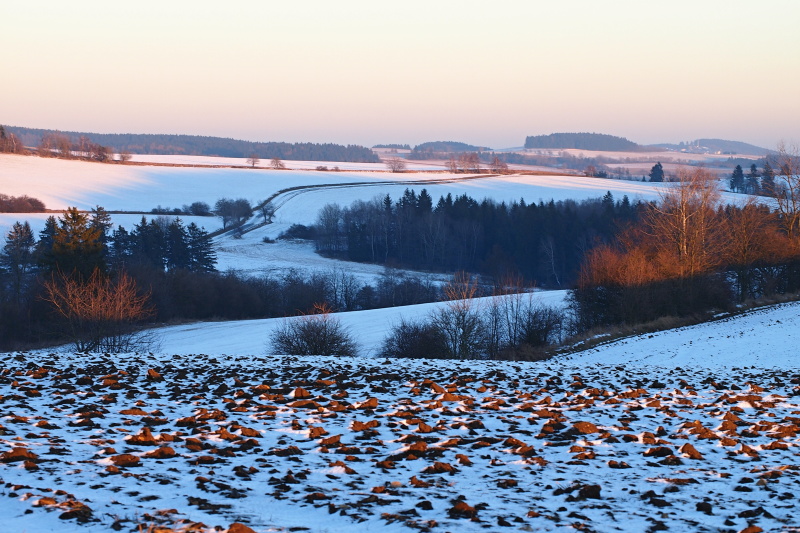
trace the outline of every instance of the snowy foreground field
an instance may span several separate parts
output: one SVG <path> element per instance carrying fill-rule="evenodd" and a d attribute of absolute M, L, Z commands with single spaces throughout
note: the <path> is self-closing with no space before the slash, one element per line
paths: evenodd
<path fill-rule="evenodd" d="M 800 304 L 787 304 L 718 322 L 613 343 L 566 359 L 538 363 L 459 361 L 393 361 L 369 357 L 350 359 L 252 355 L 242 351 L 225 355 L 130 354 L 117 356 L 42 352 L 2 354 L 0 440 L 0 507 L 5 531 L 130 531 L 159 524 L 188 531 L 243 530 L 236 522 L 258 531 L 661 531 L 795 531 L 800 487 L 800 365 L 795 361 Z"/>

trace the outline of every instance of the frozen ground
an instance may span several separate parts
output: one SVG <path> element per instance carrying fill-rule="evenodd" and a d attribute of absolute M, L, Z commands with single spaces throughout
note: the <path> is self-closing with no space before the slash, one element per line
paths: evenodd
<path fill-rule="evenodd" d="M 626 339 L 550 362 L 390 361 L 373 357 L 346 359 L 265 355 L 267 336 L 278 320 L 193 324 L 162 329 L 162 348 L 151 354 L 78 354 L 49 352 L 0 354 L 0 523 L 6 531 L 136 531 L 160 524 L 186 531 L 238 530 L 237 521 L 259 531 L 587 531 L 796 531 L 798 525 L 800 402 L 800 366 L 796 359 L 800 304 L 786 304 L 707 324 Z M 71 175 L 58 166 L 8 173 L 8 156 L 0 156 L 0 188 L 5 194 L 78 198 L 91 208 L 102 197 L 175 206 L 218 195 L 237 196 L 239 181 L 231 174 L 163 174 L 103 176 L 92 169 L 139 168 L 82 163 Z M 261 244 L 275 254 L 253 250 L 268 232 L 311 216 L 312 208 L 346 190 L 346 198 L 369 198 L 381 191 L 365 187 L 294 194 L 279 210 L 275 227 L 245 234 L 241 242 L 219 242 L 222 261 L 253 269 L 299 250 L 296 260 L 314 262 L 310 248 Z M 438 303 L 338 315 L 360 343 L 361 354 L 370 357 L 392 322 L 425 314 Z M 496 180 L 487 193 L 519 196 L 539 194 L 548 187 L 574 195 L 598 183 L 597 197 L 613 184 L 646 186 L 628 182 L 545 177 L 534 184 L 513 176 Z M 17 177 L 29 174 L 40 189 L 22 187 Z M 199 197 L 170 200 L 181 186 Z M 217 172 L 249 172 L 245 185 L 260 170 L 202 169 Z M 539 293 L 556 303 L 564 293 Z M 271 181 L 262 191 L 281 189 Z"/>
<path fill-rule="evenodd" d="M 782 368 L 789 367 L 800 367 L 800 353 L 796 349 L 800 344 L 800 303 L 790 303 L 753 310 L 747 313 L 712 322 L 623 339 L 570 356 L 565 360 L 577 364 L 610 364 L 619 363 L 664 366 L 698 366 L 710 368 L 751 365 Z"/>
<path fill-rule="evenodd" d="M 206 322 L 161 328 L 154 330 L 160 341 L 159 351 L 174 354 L 187 354 L 200 353 L 219 356 L 234 354 L 246 354 L 261 355 L 269 353 L 267 342 L 274 330 L 282 325 L 285 319 L 281 318 L 218 322 Z M 371 357 L 378 353 L 384 340 L 391 328 L 404 319 L 409 320 L 423 319 L 437 308 L 448 304 L 444 302 L 433 303 L 362 311 L 338 313 L 335 316 L 357 341 L 360 356 Z M 547 306 L 563 307 L 567 291 L 543 291 L 532 294 L 533 301 Z M 476 308 L 490 305 L 492 297 L 473 300 Z"/>
<path fill-rule="evenodd" d="M 797 518 L 800 377 L 797 366 L 698 367 L 564 362 L 392 361 L 366 358 L 270 357 L 242 353 L 228 356 L 152 354 L 102 355 L 5 353 L 0 381 L 0 506 L 6 531 L 135 531 L 160 524 L 186 531 L 209 531 L 243 522 L 256 531 L 372 532 L 377 531 L 681 531 L 793 531 Z"/>

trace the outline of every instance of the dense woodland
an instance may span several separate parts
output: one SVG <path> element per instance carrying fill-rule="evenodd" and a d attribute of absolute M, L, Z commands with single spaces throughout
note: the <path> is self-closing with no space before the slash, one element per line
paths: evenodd
<path fill-rule="evenodd" d="M 373 148 L 380 149 L 406 150 L 411 150 L 411 146 L 407 144 L 389 143 L 387 144 L 377 144 L 373 146 Z"/>
<path fill-rule="evenodd" d="M 525 141 L 524 148 L 529 149 L 537 148 L 544 149 L 577 149 L 603 151 L 636 151 L 645 150 L 646 148 L 624 138 L 605 134 L 591 133 L 554 133 L 548 135 L 528 136 Z"/>
<path fill-rule="evenodd" d="M 311 143 L 258 142 L 206 136 L 153 134 L 108 134 L 73 132 L 6 126 L 6 131 L 13 134 L 27 146 L 35 147 L 40 146 L 44 139 L 54 136 L 65 137 L 71 145 L 79 148 L 82 137 L 94 144 L 103 146 L 116 153 L 149 154 L 169 154 L 247 158 L 254 155 L 261 159 L 277 159 L 315 161 L 380 162 L 379 158 L 368 148 L 356 145 L 321 144 Z"/>
<path fill-rule="evenodd" d="M 409 158 L 414 159 L 427 159 L 440 156 L 437 154 L 442 154 L 470 152 L 479 152 L 491 150 L 489 148 L 476 146 L 461 142 L 451 141 L 436 141 L 432 142 L 427 142 L 417 145 L 413 148 Z"/>
<path fill-rule="evenodd" d="M 409 189 L 397 200 L 387 196 L 367 202 L 358 201 L 347 207 L 330 204 L 322 208 L 315 226 L 316 246 L 320 253 L 355 261 L 379 263 L 407 268 L 449 272 L 461 270 L 497 277 L 518 275 L 542 287 L 567 288 L 576 280 L 584 253 L 598 244 L 611 241 L 620 227 L 635 220 L 639 207 L 631 203 L 627 197 L 617 200 L 609 193 L 602 199 L 579 202 L 569 201 L 528 204 L 523 201 L 506 204 L 488 200 L 478 201 L 465 195 L 440 197 L 436 202 L 424 188 L 418 193 Z"/>

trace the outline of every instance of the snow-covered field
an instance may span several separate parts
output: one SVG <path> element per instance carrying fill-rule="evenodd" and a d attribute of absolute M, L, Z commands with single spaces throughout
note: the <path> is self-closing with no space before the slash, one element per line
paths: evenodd
<path fill-rule="evenodd" d="M 237 158 L 202 156 L 161 155 L 133 154 L 131 160 L 132 162 L 192 165 L 246 166 L 250 166 L 246 158 Z M 326 166 L 331 170 L 337 167 L 343 171 L 387 171 L 386 163 L 323 162 L 310 161 L 282 160 L 283 165 L 290 170 L 315 170 L 320 166 Z M 428 170 L 441 170 L 445 168 L 444 162 L 435 162 L 425 161 L 419 162 L 407 161 L 406 168 L 413 171 Z M 261 159 L 256 168 L 271 168 L 271 159 Z M 384 154 L 385 157 L 392 157 L 392 154 Z"/>
<path fill-rule="evenodd" d="M 346 268 L 362 278 L 372 278 L 383 270 L 378 266 L 346 264 L 317 256 L 307 243 L 286 243 L 264 244 L 264 238 L 274 239 L 292 224 L 312 224 L 320 208 L 328 202 L 346 206 L 357 200 L 367 201 L 388 194 L 397 200 L 408 187 L 418 191 L 426 187 L 435 200 L 445 194 L 462 195 L 508 202 L 523 199 L 527 202 L 573 199 L 580 200 L 600 197 L 610 190 L 618 199 L 627 194 L 630 199 L 654 200 L 665 185 L 580 177 L 515 175 L 466 179 L 464 175 L 418 172 L 398 174 L 362 171 L 321 172 L 310 170 L 286 170 L 122 165 L 0 154 L 0 192 L 13 196 L 28 195 L 41 199 L 49 209 L 64 209 L 70 206 L 89 209 L 99 205 L 110 211 L 148 211 L 157 206 L 176 208 L 201 200 L 213 206 L 219 197 L 244 198 L 256 204 L 287 188 L 302 186 L 321 187 L 286 192 L 275 199 L 276 215 L 273 223 L 248 233 L 241 240 L 225 234 L 216 240 L 220 270 L 234 269 L 249 274 L 262 274 L 296 268 L 323 270 Z M 47 214 L 0 214 L 0 235 L 5 235 L 15 221 L 28 220 L 36 234 L 42 229 Z M 182 217 L 187 224 L 192 221 L 210 231 L 220 228 L 220 220 L 212 217 Z M 113 215 L 112 220 L 129 230 L 141 219 L 141 215 Z M 182 156 L 152 156 L 153 160 L 178 164 L 187 160 Z M 227 158 L 200 158 L 198 164 L 222 164 Z"/>
<path fill-rule="evenodd" d="M 800 367 L 800 313 L 800 303 L 790 303 L 757 309 L 742 314 L 712 322 L 623 339 L 576 354 L 567 358 L 571 362 L 587 364 L 610 364 L 619 363 L 661 366 L 694 366 L 712 368 L 755 365 L 761 367 L 792 368 Z"/>
<path fill-rule="evenodd" d="M 89 355 L 44 352 L 4 354 L 0 389 L 4 415 L 0 420 L 0 506 L 7 531 L 131 531 L 161 524 L 187 531 L 209 531 L 243 522 L 255 531 L 371 532 L 376 531 L 647 531 L 670 530 L 705 531 L 792 531 L 797 522 L 800 376 L 796 364 L 764 369 L 765 359 L 746 366 L 645 366 L 618 362 L 558 361 L 540 363 L 459 361 L 394 361 L 370 358 L 281 357 L 242 353 L 224 356 L 159 354 Z M 727 339 L 727 351 L 736 351 L 736 340 Z"/>
<path fill-rule="evenodd" d="M 282 325 L 285 319 L 281 318 L 202 323 L 173 326 L 153 330 L 160 344 L 159 351 L 174 354 L 188 354 L 201 353 L 218 356 L 230 354 L 247 354 L 260 355 L 271 353 L 267 346 L 268 341 L 274 331 Z M 378 353 L 384 339 L 393 326 L 397 325 L 402 321 L 422 319 L 439 307 L 446 306 L 446 302 L 431 303 L 371 310 L 339 313 L 335 315 L 342 325 L 356 340 L 360 356 L 371 357 Z M 566 291 L 544 291 L 535 293 L 530 297 L 538 304 L 562 308 L 565 304 Z M 491 305 L 492 297 L 473 299 L 476 310 Z"/>
<path fill-rule="evenodd" d="M 63 350 L 0 354 L 0 523 L 5 531 L 157 531 L 156 524 L 184 531 L 250 531 L 234 524 L 244 523 L 255 531 L 591 531 L 796 531 L 800 474 L 800 367 L 796 352 L 800 338 L 800 304 L 784 304 L 701 325 L 628 338 L 547 362 L 430 361 L 386 360 L 375 355 L 389 328 L 403 319 L 423 317 L 441 303 L 336 315 L 359 342 L 359 359 L 266 355 L 269 335 L 283 319 L 191 324 L 159 328 L 160 349 L 148 354 L 73 354 Z M 107 165 L 0 155 L 0 193 L 40 197 L 50 206 L 119 209 L 146 209 L 242 196 L 256 202 L 290 185 L 424 179 L 425 174 L 253 170 Z M 256 273 L 282 268 L 343 269 L 363 277 L 380 275 L 382 268 L 320 259 L 307 244 L 261 242 L 294 223 L 312 223 L 321 204 L 401 194 L 407 183 L 306 190 L 278 197 L 275 223 L 244 234 L 243 239 L 217 238 L 221 266 Z M 435 198 L 447 192 L 502 200 L 598 197 L 610 189 L 615 196 L 655 198 L 659 186 L 632 182 L 548 176 L 509 176 L 426 186 Z M 563 306 L 564 292 L 536 293 L 542 303 Z M 141 216 L 126 215 L 114 222 L 131 227 Z"/>

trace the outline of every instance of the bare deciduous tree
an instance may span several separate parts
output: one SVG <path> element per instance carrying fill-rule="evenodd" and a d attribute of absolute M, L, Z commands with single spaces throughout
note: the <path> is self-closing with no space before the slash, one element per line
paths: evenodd
<path fill-rule="evenodd" d="M 455 155 L 451 154 L 446 164 L 448 171 L 452 173 L 456 173 L 459 171 L 459 167 L 458 162 L 456 159 Z"/>
<path fill-rule="evenodd" d="M 774 195 L 777 201 L 782 226 L 791 240 L 800 239 L 800 149 L 796 146 L 788 146 L 782 142 L 778 144 L 778 152 L 774 159 L 779 175 L 775 181 L 775 188 Z"/>
<path fill-rule="evenodd" d="M 396 173 L 404 172 L 406 169 L 406 164 L 405 160 L 398 157 L 391 157 L 386 160 L 385 163 L 387 167 L 391 172 Z"/>
<path fill-rule="evenodd" d="M 278 170 L 286 169 L 285 165 L 281 159 L 277 157 L 275 157 L 271 160 L 270 164 L 273 169 Z"/>
<path fill-rule="evenodd" d="M 660 201 L 645 214 L 645 231 L 656 248 L 664 253 L 662 257 L 675 259 L 678 277 L 690 277 L 711 270 L 720 260 L 725 238 L 716 213 L 719 195 L 714 176 L 704 169 L 697 169 L 691 172 L 685 169 L 680 169 L 678 175 L 679 183 L 661 193 Z"/>
<path fill-rule="evenodd" d="M 477 281 L 464 272 L 458 272 L 444 290 L 445 296 L 448 300 L 447 305 L 434 311 L 431 317 L 432 323 L 445 337 L 450 357 L 457 359 L 466 359 L 479 358 L 484 352 L 486 341 L 486 333 L 479 309 L 473 300 L 477 293 Z"/>
<path fill-rule="evenodd" d="M 260 164 L 260 159 L 257 154 L 253 153 L 247 158 L 247 164 L 251 166 L 251 168 L 255 168 L 256 166 Z"/>
<path fill-rule="evenodd" d="M 44 284 L 45 294 L 44 298 L 63 321 L 66 329 L 62 332 L 69 337 L 78 351 L 108 351 L 119 352 L 142 348 L 143 337 L 135 333 L 135 325 L 152 316 L 155 312 L 149 302 L 149 294 L 141 294 L 132 278 L 124 273 L 120 273 L 114 280 L 102 273 L 96 269 L 88 279 L 84 281 L 57 271 Z"/>
<path fill-rule="evenodd" d="M 508 172 L 509 168 L 507 163 L 503 161 L 496 155 L 495 155 L 492 161 L 491 166 L 492 172 L 496 173 L 500 173 L 502 174 Z"/>

